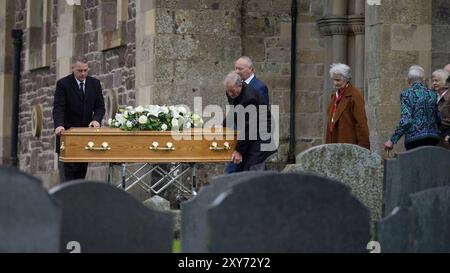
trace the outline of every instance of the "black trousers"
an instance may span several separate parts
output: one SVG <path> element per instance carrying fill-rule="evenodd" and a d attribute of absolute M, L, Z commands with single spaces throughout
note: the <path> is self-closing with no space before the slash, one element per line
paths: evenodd
<path fill-rule="evenodd" d="M 425 146 L 435 146 L 439 143 L 439 139 L 431 138 L 426 138 L 424 139 L 423 139 L 411 142 L 406 144 L 405 142 L 405 146 L 406 150 L 410 150 L 418 147 Z"/>
<path fill-rule="evenodd" d="M 80 179 L 85 179 L 87 171 L 88 165 L 88 163 L 70 163 L 58 162 L 58 166 L 60 179 L 60 183 L 68 182 L 68 181 Z"/>

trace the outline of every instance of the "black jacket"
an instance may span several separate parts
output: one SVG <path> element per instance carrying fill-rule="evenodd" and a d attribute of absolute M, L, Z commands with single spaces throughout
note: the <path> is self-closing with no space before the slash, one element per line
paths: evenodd
<path fill-rule="evenodd" d="M 235 107 L 240 106 L 249 110 L 253 105 L 257 115 L 249 115 L 247 111 L 240 111 L 237 107 L 235 111 L 230 111 L 224 121 L 224 127 L 228 127 L 239 131 L 240 135 L 235 150 L 239 152 L 242 155 L 243 159 L 241 166 L 243 171 L 248 170 L 253 165 L 261 163 L 266 160 L 267 157 L 276 152 L 276 147 L 267 151 L 263 151 L 261 145 L 264 144 L 270 143 L 272 139 L 271 126 L 274 121 L 269 110 L 260 93 L 251 86 L 244 83 L 243 85 L 241 94 L 237 97 L 233 99 L 226 93 L 229 104 Z"/>
<path fill-rule="evenodd" d="M 54 98 L 53 113 L 54 127 L 64 126 L 65 130 L 74 127 L 87 127 L 94 119 L 101 124 L 105 111 L 105 107 L 101 84 L 99 80 L 89 76 L 85 79 L 85 95 L 80 91 L 74 75 L 72 74 L 57 81 Z M 57 137 L 56 152 L 59 152 L 59 137 Z"/>

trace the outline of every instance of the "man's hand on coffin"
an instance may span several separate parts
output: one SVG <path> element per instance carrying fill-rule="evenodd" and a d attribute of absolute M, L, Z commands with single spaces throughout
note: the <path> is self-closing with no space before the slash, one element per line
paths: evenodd
<path fill-rule="evenodd" d="M 232 155 L 231 161 L 235 164 L 238 164 L 242 162 L 242 156 L 238 151 L 234 151 Z"/>
<path fill-rule="evenodd" d="M 100 128 L 100 124 L 96 121 L 94 121 L 96 120 L 92 121 L 89 125 L 90 128 Z"/>
<path fill-rule="evenodd" d="M 60 126 L 55 129 L 55 134 L 58 135 L 59 135 L 66 130 L 65 129 L 63 126 Z"/>

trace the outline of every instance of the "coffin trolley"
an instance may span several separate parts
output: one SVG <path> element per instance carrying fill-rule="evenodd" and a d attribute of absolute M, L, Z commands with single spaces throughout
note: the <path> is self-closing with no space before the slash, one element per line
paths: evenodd
<path fill-rule="evenodd" d="M 217 163 L 230 161 L 232 152 L 235 148 L 237 136 L 237 131 L 222 129 L 194 129 L 182 132 L 167 131 L 163 132 L 157 131 L 124 131 L 117 128 L 72 128 L 61 134 L 60 151 L 60 160 L 64 162 L 88 162 L 109 163 L 108 183 L 113 184 L 113 170 L 116 165 L 121 167 L 121 181 L 117 185 L 127 191 L 133 187 L 138 185 L 148 192 L 159 194 L 172 184 L 185 194 L 196 195 L 196 163 Z M 181 177 L 190 171 L 192 175 L 192 185 L 190 190 L 180 181 Z M 159 174 L 162 178 L 150 185 L 144 182 L 144 178 L 154 173 Z M 128 165 L 140 164 L 138 170 L 130 171 Z M 170 169 L 163 168 L 161 164 L 170 164 Z"/>

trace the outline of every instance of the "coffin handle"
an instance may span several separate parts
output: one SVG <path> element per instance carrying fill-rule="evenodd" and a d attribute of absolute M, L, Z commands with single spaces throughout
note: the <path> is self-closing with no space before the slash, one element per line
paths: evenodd
<path fill-rule="evenodd" d="M 150 150 L 157 151 L 174 151 L 175 149 L 175 147 L 172 142 L 168 142 L 166 143 L 166 147 L 159 147 L 159 143 L 155 141 L 154 141 L 150 147 L 149 148 Z"/>
<path fill-rule="evenodd" d="M 230 144 L 228 143 L 230 142 L 224 142 L 223 147 L 219 147 L 217 142 L 212 142 L 210 147 L 209 149 L 213 151 L 219 151 L 230 150 L 231 148 Z"/>
<path fill-rule="evenodd" d="M 111 149 L 111 148 L 107 142 L 103 142 L 101 145 L 101 147 L 95 147 L 95 143 L 91 141 L 89 141 L 85 147 L 85 150 L 92 151 L 110 151 Z"/>

